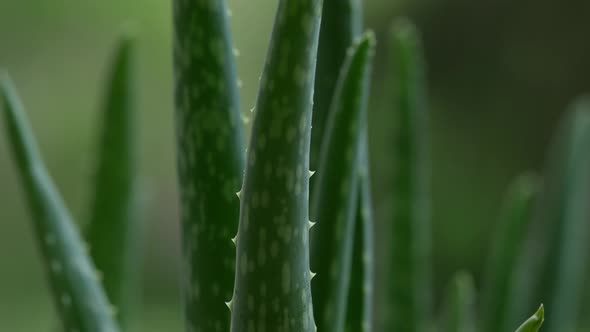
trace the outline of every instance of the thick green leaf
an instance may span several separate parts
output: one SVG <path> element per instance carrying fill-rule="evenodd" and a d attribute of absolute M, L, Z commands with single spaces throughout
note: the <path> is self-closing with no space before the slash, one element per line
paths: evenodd
<path fill-rule="evenodd" d="M 374 45 L 374 36 L 369 33 L 364 36 L 350 49 L 348 57 L 343 67 L 330 113 L 318 170 L 315 195 L 312 206 L 312 218 L 317 224 L 311 233 L 312 239 L 311 263 L 312 269 L 317 275 L 312 284 L 314 311 L 319 331 L 344 331 L 345 320 L 350 279 L 359 184 L 359 167 L 361 142 L 359 138 L 366 123 L 366 107 L 370 74 Z"/>
<path fill-rule="evenodd" d="M 458 272 L 453 278 L 447 294 L 446 304 L 445 327 L 445 332 L 475 332 L 475 291 L 473 279 L 470 274 L 463 272 Z"/>
<path fill-rule="evenodd" d="M 122 326 L 126 325 L 132 293 L 129 291 L 135 283 L 136 279 L 132 278 L 133 272 L 139 269 L 136 239 L 138 231 L 135 209 L 135 179 L 136 175 L 135 160 L 135 111 L 133 70 L 134 64 L 134 43 L 131 35 L 125 35 L 119 43 L 110 72 L 102 117 L 102 129 L 98 149 L 99 153 L 96 176 L 94 183 L 94 199 L 87 231 L 90 253 L 94 263 L 103 276 L 103 284 L 109 300 L 117 308 L 119 321 Z"/>
<path fill-rule="evenodd" d="M 544 307 L 545 306 L 541 305 L 535 314 L 522 324 L 516 331 L 517 332 L 535 332 L 539 331 L 539 330 L 542 325 L 544 321 Z"/>
<path fill-rule="evenodd" d="M 174 0 L 174 50 L 177 150 L 182 226 L 182 246 L 185 264 L 183 288 L 188 329 L 198 331 L 228 331 L 230 327 L 230 314 L 224 304 L 231 298 L 235 266 L 235 248 L 230 239 L 237 231 L 239 215 L 239 201 L 235 194 L 240 188 L 245 163 L 243 137 L 239 107 L 237 79 L 225 0 Z"/>
<path fill-rule="evenodd" d="M 316 57 L 322 1 L 318 0 L 280 0 L 273 32 L 259 91 L 250 141 L 244 182 L 241 192 L 240 224 L 237 240 L 237 258 L 234 296 L 230 306 L 232 310 L 231 332 L 244 332 L 249 331 L 264 332 L 278 331 L 315 332 L 310 285 L 308 226 L 309 222 L 309 156 L 312 102 Z"/>
<path fill-rule="evenodd" d="M 482 298 L 482 307 L 483 329 L 490 332 L 510 330 L 509 312 L 514 294 L 512 292 L 512 285 L 516 268 L 517 259 L 522 249 L 525 236 L 525 231 L 531 216 L 531 205 L 537 189 L 537 179 L 530 174 L 525 174 L 518 177 L 508 189 L 498 222 L 498 229 L 493 241 L 491 255 L 488 262 Z"/>
<path fill-rule="evenodd" d="M 387 323 L 387 331 L 420 332 L 428 322 L 431 314 L 430 227 L 429 161 L 428 156 L 429 145 L 423 61 L 420 39 L 413 25 L 407 21 L 401 20 L 394 25 L 392 42 L 394 51 L 393 58 L 395 80 L 394 85 L 395 99 L 394 112 L 395 126 L 393 148 L 394 163 L 393 186 L 392 254 L 389 301 L 392 311 Z"/>
<path fill-rule="evenodd" d="M 7 136 L 29 205 L 40 251 L 42 253 L 48 277 L 62 323 L 64 331 L 105 332 L 114 332 L 118 331 L 113 315 L 113 311 L 97 276 L 96 270 L 86 252 L 86 248 L 68 210 L 65 206 L 50 177 L 39 154 L 33 135 L 29 127 L 24 110 L 8 77 L 4 74 L 0 79 L 0 92 Z"/>
<path fill-rule="evenodd" d="M 590 227 L 590 153 L 590 98 L 581 98 L 570 106 L 566 117 L 559 128 L 548 157 L 545 175 L 545 182 L 534 214 L 525 253 L 521 258 L 518 278 L 513 292 L 514 300 L 512 316 L 521 315 L 535 303 L 544 302 L 551 311 L 551 319 L 547 323 L 546 330 L 550 332 L 567 331 L 575 330 L 585 277 L 588 270 L 588 255 L 589 249 L 587 238 Z"/>
<path fill-rule="evenodd" d="M 320 160 L 320 155 L 327 126 L 331 105 L 335 92 L 340 73 L 346 57 L 346 52 L 353 43 L 362 33 L 362 9 L 361 0 L 324 0 L 317 58 L 317 72 L 315 78 L 315 84 L 314 103 L 312 117 L 312 133 L 310 159 L 311 169 L 317 170 Z"/>

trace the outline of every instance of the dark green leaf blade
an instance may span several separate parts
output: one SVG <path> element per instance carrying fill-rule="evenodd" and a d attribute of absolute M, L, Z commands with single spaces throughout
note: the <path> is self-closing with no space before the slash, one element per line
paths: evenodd
<path fill-rule="evenodd" d="M 43 257 L 49 281 L 54 295 L 55 303 L 65 331 L 116 332 L 118 328 L 114 320 L 113 312 L 98 278 L 94 267 L 86 251 L 85 246 L 68 211 L 48 174 L 37 148 L 33 135 L 29 127 L 24 110 L 8 77 L 4 74 L 0 79 L 0 95 L 4 116 L 7 136 L 30 208 L 39 247 Z"/>
<path fill-rule="evenodd" d="M 103 274 L 103 285 L 110 301 L 117 309 L 119 322 L 122 326 L 126 325 L 132 293 L 129 292 L 136 279 L 132 277 L 134 271 L 139 269 L 136 249 L 137 225 L 135 206 L 136 202 L 135 184 L 136 180 L 135 155 L 136 147 L 134 143 L 135 133 L 134 66 L 134 39 L 128 32 L 120 41 L 116 51 L 108 80 L 102 119 L 102 129 L 98 149 L 97 171 L 94 183 L 94 199 L 92 204 L 89 223 L 86 231 L 92 259 L 97 268 Z"/>
<path fill-rule="evenodd" d="M 236 71 L 225 0 L 174 0 L 174 49 L 177 158 L 181 207 L 182 231 L 182 247 L 185 265 L 183 287 L 187 328 L 200 331 L 228 331 L 230 327 L 230 315 L 225 305 L 232 295 L 235 266 L 235 249 L 230 238 L 236 234 L 239 216 L 239 201 L 235 194 L 240 188 L 244 167 L 244 147 L 240 113 Z"/>
<path fill-rule="evenodd" d="M 315 332 L 310 285 L 308 226 L 309 214 L 309 153 L 311 125 L 312 96 L 314 84 L 315 64 L 322 2 L 318 0 L 280 0 L 273 32 L 259 91 L 250 141 L 244 183 L 241 192 L 240 225 L 237 240 L 237 258 L 234 296 L 230 306 L 232 310 L 231 332 L 263 331 L 280 331 Z"/>
<path fill-rule="evenodd" d="M 387 323 L 387 331 L 420 332 L 429 321 L 431 314 L 430 224 L 429 163 L 429 148 L 427 124 L 427 115 L 425 95 L 424 68 L 420 38 L 414 26 L 406 20 L 400 20 L 394 25 L 393 36 L 395 83 L 395 135 L 393 147 L 394 162 L 393 187 L 392 254 L 389 302 L 392 312 Z"/>
<path fill-rule="evenodd" d="M 315 84 L 314 103 L 312 117 L 312 133 L 310 157 L 311 170 L 316 170 L 319 164 L 321 151 L 329 116 L 330 106 L 332 102 L 341 70 L 346 58 L 346 52 L 353 43 L 362 33 L 362 6 L 360 0 L 324 0 L 318 49 L 317 64 L 317 72 L 315 78 Z"/>
<path fill-rule="evenodd" d="M 531 216 L 531 209 L 537 188 L 537 178 L 531 174 L 525 173 L 517 178 L 508 189 L 498 223 L 498 229 L 492 243 L 492 251 L 488 262 L 482 298 L 482 308 L 481 312 L 483 320 L 482 328 L 486 331 L 490 332 L 510 330 L 509 313 L 513 295 L 513 281 L 518 257 L 523 247 L 526 229 Z"/>
<path fill-rule="evenodd" d="M 372 34 L 368 32 L 351 49 L 343 67 L 332 105 L 320 161 L 315 195 L 312 207 L 312 218 L 317 224 L 311 233 L 312 239 L 311 256 L 312 270 L 318 274 L 312 284 L 314 309 L 319 331 L 343 331 L 344 327 L 350 278 L 359 184 L 360 136 L 366 122 L 366 106 L 372 59 L 375 41 Z"/>

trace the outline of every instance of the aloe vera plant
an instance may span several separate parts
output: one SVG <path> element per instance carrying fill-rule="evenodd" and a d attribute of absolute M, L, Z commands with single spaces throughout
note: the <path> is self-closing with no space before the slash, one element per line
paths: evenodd
<path fill-rule="evenodd" d="M 568 330 L 574 326 L 586 250 L 583 235 L 587 228 L 590 160 L 586 153 L 590 140 L 588 101 L 576 103 L 551 157 L 544 185 L 537 187 L 535 177 L 520 176 L 508 192 L 484 283 L 479 321 L 475 318 L 476 283 L 467 272 L 458 273 L 451 283 L 441 321 L 433 311 L 429 201 L 429 146 L 424 62 L 418 30 L 407 20 L 396 21 L 391 38 L 394 87 L 391 153 L 394 157 L 391 252 L 384 256 L 391 269 L 381 300 L 373 298 L 375 265 L 373 218 L 369 173 L 367 104 L 375 40 L 373 33 L 362 34 L 361 1 L 280 0 L 258 94 L 250 139 L 245 153 L 236 68 L 225 0 L 174 0 L 174 57 L 177 166 L 180 197 L 183 269 L 181 273 L 186 331 L 285 332 L 431 331 L 437 321 L 448 331 L 505 331 L 515 327 L 533 302 L 549 302 L 554 313 L 547 330 Z M 135 199 L 133 44 L 130 39 L 122 39 L 112 67 L 106 97 L 91 218 L 85 233 L 91 246 L 89 252 L 44 167 L 10 81 L 3 77 L 0 87 L 6 131 L 29 203 L 35 229 L 65 331 L 92 332 L 126 331 L 135 229 L 133 208 Z M 388 306 L 389 320 L 382 330 L 374 326 L 373 303 Z M 516 331 L 538 331 L 544 319 L 543 306 Z M 537 258 L 532 260 L 526 241 L 538 238 L 536 233 L 546 234 Z M 538 189 L 540 199 L 538 217 L 529 223 L 529 209 Z M 527 293 L 525 278 L 543 290 Z M 542 265 L 546 281 L 529 274 Z M 113 304 L 121 314 L 115 317 Z"/>

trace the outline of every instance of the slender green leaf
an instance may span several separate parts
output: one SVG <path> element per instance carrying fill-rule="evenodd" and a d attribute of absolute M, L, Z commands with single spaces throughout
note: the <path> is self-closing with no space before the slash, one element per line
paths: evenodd
<path fill-rule="evenodd" d="M 346 51 L 362 31 L 362 5 L 360 0 L 325 0 L 320 32 L 317 63 L 317 71 L 315 85 L 311 150 L 310 155 L 310 161 L 311 169 L 319 171 L 320 155 L 325 136 L 330 110 L 330 104 L 333 98 L 339 76 L 346 57 Z M 346 329 L 352 331 L 367 331 L 371 328 L 372 316 L 372 297 L 373 277 L 372 270 L 373 242 L 372 233 L 373 226 L 370 197 L 370 187 L 368 174 L 360 174 L 359 186 L 361 190 L 359 194 L 353 251 L 353 262 L 350 289 L 350 299 L 348 303 Z M 368 171 L 368 155 L 365 138 L 362 149 L 366 151 L 361 154 L 360 166 Z M 319 178 L 319 174 L 311 178 L 312 200 L 316 191 L 315 181 Z M 366 128 L 363 128 L 362 136 L 366 136 Z"/>
<path fill-rule="evenodd" d="M 107 332 L 117 332 L 118 328 L 114 320 L 112 308 L 98 279 L 96 271 L 86 251 L 85 246 L 68 210 L 65 206 L 46 169 L 39 153 L 23 108 L 7 75 L 1 75 L 0 80 L 0 92 L 7 136 L 29 205 L 40 251 L 43 257 L 49 281 L 64 331 Z"/>
<path fill-rule="evenodd" d="M 541 303 L 541 305 L 535 314 L 522 324 L 516 331 L 517 332 L 535 332 L 539 331 L 540 328 L 544 321 L 544 307 Z"/>
<path fill-rule="evenodd" d="M 241 192 L 240 222 L 237 240 L 237 258 L 234 296 L 230 306 L 232 310 L 231 332 L 261 331 L 284 331 L 315 332 L 310 285 L 308 226 L 309 222 L 309 152 L 311 128 L 312 95 L 314 84 L 315 65 L 322 0 L 280 0 L 273 32 L 259 91 L 249 148 L 244 182 Z"/>
<path fill-rule="evenodd" d="M 518 256 L 522 249 L 525 237 L 525 233 L 531 214 L 531 205 L 537 189 L 537 179 L 532 175 L 527 173 L 518 177 L 508 189 L 498 222 L 498 229 L 493 241 L 491 255 L 488 262 L 482 300 L 482 307 L 483 329 L 490 332 L 510 330 L 509 313 L 513 296 L 512 289 L 513 278 Z"/>
<path fill-rule="evenodd" d="M 349 290 L 359 183 L 359 168 L 361 141 L 359 137 L 366 122 L 366 106 L 374 44 L 374 36 L 369 33 L 364 36 L 351 49 L 342 71 L 332 106 L 318 170 L 317 188 L 312 207 L 312 218 L 318 225 L 312 230 L 311 255 L 312 270 L 316 272 L 317 276 L 312 284 L 314 311 L 319 331 L 344 331 L 348 292 Z"/>
<path fill-rule="evenodd" d="M 135 117 L 133 92 L 134 42 L 130 35 L 126 34 L 119 43 L 110 72 L 102 118 L 102 129 L 99 144 L 97 170 L 94 186 L 94 199 L 87 231 L 90 253 L 94 263 L 103 276 L 103 284 L 108 297 L 119 313 L 118 318 L 121 325 L 125 327 L 132 294 L 129 291 L 135 283 L 132 274 L 140 267 L 136 264 L 138 256 L 136 248 L 137 224 L 135 209 L 135 150 L 134 137 Z"/>
<path fill-rule="evenodd" d="M 547 323 L 546 330 L 550 332 L 575 330 L 584 282 L 588 266 L 588 253 L 590 249 L 588 245 L 587 237 L 590 227 L 590 161 L 590 98 L 586 97 L 578 100 L 572 104 L 554 139 L 547 161 L 544 186 L 539 198 L 526 247 L 526 252 L 521 256 L 518 278 L 514 288 L 514 299 L 512 316 L 519 315 L 536 303 L 544 302 L 551 311 L 551 319 Z"/>
<path fill-rule="evenodd" d="M 228 331 L 230 327 L 230 315 L 224 303 L 231 298 L 235 266 L 235 249 L 230 238 L 236 233 L 239 216 L 239 201 L 235 194 L 240 188 L 244 165 L 244 148 L 240 112 L 237 79 L 225 0 L 174 0 L 174 51 L 177 148 L 182 227 L 182 247 L 185 264 L 184 281 L 183 285 L 187 328 L 197 331 Z"/>
<path fill-rule="evenodd" d="M 319 166 L 320 156 L 328 120 L 330 108 L 342 67 L 345 61 L 347 50 L 362 33 L 362 9 L 361 0 L 324 0 L 317 58 L 317 73 L 315 77 L 315 84 L 314 103 L 312 117 L 312 133 L 310 157 L 311 170 L 316 170 Z"/>
<path fill-rule="evenodd" d="M 420 332 L 428 322 L 431 314 L 430 225 L 428 137 L 423 60 L 420 39 L 414 25 L 402 19 L 394 25 L 392 42 L 394 51 L 393 61 L 395 73 L 395 136 L 393 144 L 394 165 L 392 238 L 391 284 L 389 300 L 392 312 L 387 323 L 387 331 Z"/>
<path fill-rule="evenodd" d="M 470 274 L 463 272 L 458 272 L 453 278 L 449 288 L 446 301 L 445 330 L 447 332 L 475 332 L 475 289 L 473 280 Z"/>
<path fill-rule="evenodd" d="M 361 141 L 359 167 L 359 195 L 356 215 L 350 287 L 346 319 L 346 332 L 368 332 L 372 331 L 373 318 L 374 284 L 374 225 L 368 165 L 367 151 L 368 147 L 366 142 L 367 136 L 366 127 L 361 129 Z"/>

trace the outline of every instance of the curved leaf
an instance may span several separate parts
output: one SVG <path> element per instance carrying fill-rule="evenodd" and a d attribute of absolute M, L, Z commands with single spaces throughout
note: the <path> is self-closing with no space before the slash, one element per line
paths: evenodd
<path fill-rule="evenodd" d="M 29 205 L 39 247 L 43 257 L 49 281 L 54 295 L 55 303 L 65 331 L 106 332 L 118 332 L 113 316 L 113 311 L 101 286 L 95 268 L 86 252 L 86 248 L 68 210 L 65 206 L 50 177 L 39 154 L 33 135 L 29 127 L 24 110 L 8 77 L 4 74 L 0 79 L 0 95 L 4 115 L 7 136 Z"/>
<path fill-rule="evenodd" d="M 522 324 L 516 331 L 517 332 L 538 332 L 540 328 L 544 321 L 544 307 L 541 303 L 541 305 L 535 314 Z"/>

